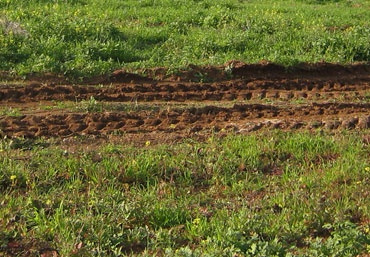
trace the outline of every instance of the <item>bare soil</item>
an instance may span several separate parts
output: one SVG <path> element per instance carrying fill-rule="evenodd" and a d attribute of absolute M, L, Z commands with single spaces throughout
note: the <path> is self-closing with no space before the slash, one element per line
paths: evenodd
<path fill-rule="evenodd" d="M 67 141 L 81 135 L 107 139 L 118 138 L 127 143 L 142 144 L 148 141 L 155 143 L 171 143 L 190 138 L 205 138 L 211 134 L 248 133 L 254 131 L 278 129 L 283 130 L 364 130 L 370 128 L 370 64 L 355 64 L 346 66 L 326 63 L 305 64 L 289 69 L 270 63 L 263 63 L 250 65 L 237 61 L 231 61 L 222 66 L 206 67 L 191 66 L 172 75 L 166 75 L 168 70 L 161 68 L 140 71 L 136 74 L 122 70 L 113 72 L 112 74 L 78 82 L 72 82 L 65 78 L 51 74 L 33 75 L 24 80 L 12 79 L 3 75 L 0 85 L 0 132 L 2 136 L 13 137 L 57 137 Z M 80 108 L 83 102 L 86 108 Z"/>

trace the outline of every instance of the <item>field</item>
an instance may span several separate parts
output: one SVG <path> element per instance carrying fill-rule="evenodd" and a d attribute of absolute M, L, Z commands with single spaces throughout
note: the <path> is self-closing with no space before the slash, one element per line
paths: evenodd
<path fill-rule="evenodd" d="M 369 256 L 370 252 L 370 57 L 370 3 L 366 1 L 232 1 L 114 1 L 15 1 L 0 1 L 0 136 L 0 256 L 317 256 Z"/>
<path fill-rule="evenodd" d="M 0 33 L 0 44 L 2 48 L 0 55 L 0 70 L 8 70 L 11 74 L 26 75 L 30 73 L 52 72 L 76 78 L 106 74 L 122 67 L 135 71 L 140 68 L 168 67 L 171 73 L 191 65 L 220 65 L 232 60 L 241 60 L 247 63 L 257 63 L 263 59 L 286 66 L 293 66 L 301 62 L 329 62 L 340 63 L 369 62 L 370 58 L 370 3 L 366 0 L 282 0 L 248 1 L 228 0 L 222 1 L 200 0 L 183 1 L 179 0 L 128 0 L 123 2 L 116 0 L 105 1 L 91 0 L 39 0 L 35 1 L 23 0 L 2 0 L 0 4 L 0 29 L 5 33 Z"/>

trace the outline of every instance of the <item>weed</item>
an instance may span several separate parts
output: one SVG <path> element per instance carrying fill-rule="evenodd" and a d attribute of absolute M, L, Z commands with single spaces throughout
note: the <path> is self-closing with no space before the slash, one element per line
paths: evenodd
<path fill-rule="evenodd" d="M 203 83 L 205 83 L 210 82 L 210 78 L 209 80 L 207 73 L 203 73 L 199 72 L 194 76 L 198 79 L 198 82 Z"/>
<path fill-rule="evenodd" d="M 77 109 L 86 111 L 87 112 L 102 112 L 104 108 L 104 106 L 102 102 L 100 102 L 97 100 L 92 96 L 87 100 L 81 101 L 80 102 L 76 102 L 77 108 Z"/>
<path fill-rule="evenodd" d="M 0 115 L 15 117 L 17 117 L 21 116 L 21 112 L 20 108 L 7 107 L 1 110 L 0 111 Z"/>

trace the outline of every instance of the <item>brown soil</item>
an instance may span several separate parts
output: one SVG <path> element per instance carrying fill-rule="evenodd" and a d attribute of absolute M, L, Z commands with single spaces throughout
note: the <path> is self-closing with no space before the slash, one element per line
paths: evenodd
<path fill-rule="evenodd" d="M 157 143 L 167 143 L 179 141 L 188 138 L 201 138 L 213 133 L 248 133 L 262 129 L 307 130 L 332 130 L 351 129 L 362 130 L 370 128 L 370 64 L 360 64 L 345 66 L 323 63 L 311 65 L 303 64 L 289 70 L 277 65 L 268 63 L 248 65 L 235 60 L 218 67 L 200 67 L 192 66 L 173 75 L 168 76 L 164 68 L 140 71 L 141 75 L 130 73 L 122 70 L 114 72 L 109 76 L 96 78 L 73 84 L 64 78 L 50 74 L 30 77 L 24 81 L 7 79 L 0 83 L 0 134 L 9 137 L 55 137 L 70 138 L 77 135 L 89 135 L 109 139 L 115 137 L 135 144 L 149 141 Z"/>

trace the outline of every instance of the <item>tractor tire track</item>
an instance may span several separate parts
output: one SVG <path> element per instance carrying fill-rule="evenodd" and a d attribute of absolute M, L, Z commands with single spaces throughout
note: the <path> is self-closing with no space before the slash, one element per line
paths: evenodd
<path fill-rule="evenodd" d="M 0 83 L 0 135 L 10 137 L 67 137 L 79 135 L 130 135 L 130 140 L 141 139 L 150 134 L 152 139 L 158 133 L 158 142 L 167 138 L 187 138 L 201 133 L 216 132 L 248 133 L 265 129 L 298 130 L 334 130 L 349 129 L 364 130 L 370 128 L 370 65 L 359 65 L 345 66 L 326 64 L 309 65 L 290 73 L 278 65 L 248 65 L 240 63 L 234 63 L 231 77 L 225 73 L 225 67 L 206 67 L 200 70 L 193 67 L 192 72 L 196 74 L 203 71 L 212 81 L 199 83 L 191 72 L 184 73 L 181 77 L 165 77 L 161 79 L 145 78 L 120 71 L 115 72 L 108 78 L 96 80 L 89 83 L 73 85 L 54 80 L 40 81 L 27 80 L 21 83 L 15 81 Z M 89 109 L 83 110 L 62 105 L 67 101 L 77 104 L 90 99 L 103 104 L 101 109 Z M 116 104 L 126 104 L 127 108 L 110 109 L 103 107 Z M 50 109 L 40 107 L 40 105 L 62 103 L 59 107 Z M 153 71 L 153 76 L 161 77 L 157 71 Z M 9 113 L 15 110 L 19 113 Z"/>

